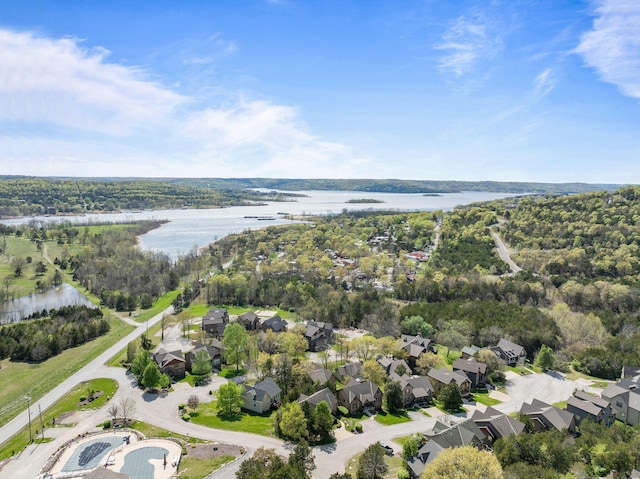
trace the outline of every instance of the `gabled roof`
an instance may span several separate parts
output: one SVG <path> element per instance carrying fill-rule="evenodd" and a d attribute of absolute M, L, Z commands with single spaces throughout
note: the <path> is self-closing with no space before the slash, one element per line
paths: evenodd
<path fill-rule="evenodd" d="M 332 372 L 327 369 L 321 367 L 319 368 L 309 369 L 308 373 L 313 383 L 316 383 L 323 386 L 330 381 L 331 377 L 333 376 Z"/>
<path fill-rule="evenodd" d="M 492 435 L 495 435 L 494 439 L 522 433 L 525 429 L 525 424 L 489 406 L 488 405 L 484 411 L 477 409 L 474 412 L 471 419 L 478 427 L 486 426 L 492 429 Z"/>
<path fill-rule="evenodd" d="M 640 375 L 640 367 L 634 366 L 629 366 L 625 365 L 622 369 L 622 379 L 623 379 L 635 376 Z"/>
<path fill-rule="evenodd" d="M 431 343 L 431 339 L 427 338 L 423 338 L 420 334 L 414 336 L 410 335 L 402 334 L 401 337 L 401 341 L 405 344 L 416 344 L 424 348 L 428 348 L 429 344 Z"/>
<path fill-rule="evenodd" d="M 466 354 L 469 356 L 474 356 L 480 349 L 479 347 L 475 346 L 471 345 L 473 346 L 467 346 L 463 347 L 461 351 L 463 355 Z"/>
<path fill-rule="evenodd" d="M 459 358 L 455 360 L 452 366 L 454 370 L 461 370 L 467 372 L 478 374 L 485 374 L 487 366 L 485 363 L 479 362 L 474 358 L 465 359 Z"/>
<path fill-rule="evenodd" d="M 393 374 L 391 373 L 396 373 L 396 369 L 400 366 L 404 367 L 405 372 L 404 374 L 410 373 L 411 369 L 407 363 L 402 359 L 396 359 L 386 356 L 377 359 L 378 364 L 379 364 L 384 368 L 388 375 Z"/>
<path fill-rule="evenodd" d="M 407 464 L 416 477 L 420 477 L 425 468 L 425 466 L 434 460 L 435 457 L 445 448 L 434 441 L 428 440 L 419 450 L 416 456 L 413 456 L 407 459 Z"/>
<path fill-rule="evenodd" d="M 478 444 L 483 442 L 485 436 L 475 423 L 469 419 L 460 423 L 450 426 L 445 425 L 439 421 L 436 422 L 432 431 L 426 433 L 429 440 L 437 442 L 442 448 L 467 446 L 473 444 Z"/>
<path fill-rule="evenodd" d="M 336 375 L 338 379 L 342 381 L 346 377 L 355 378 L 359 376 L 362 368 L 362 363 L 358 362 L 351 362 L 339 367 L 336 370 Z"/>
<path fill-rule="evenodd" d="M 337 407 L 337 398 L 330 389 L 324 388 L 309 396 L 302 394 L 298 400 L 299 403 L 308 402 L 315 406 L 317 406 L 321 401 L 326 401 L 329 406 L 330 410 L 334 411 Z"/>
<path fill-rule="evenodd" d="M 265 391 L 272 399 L 276 396 L 281 393 L 281 389 L 272 378 L 268 377 L 266 379 L 255 384 L 253 387 L 257 390 Z"/>
<path fill-rule="evenodd" d="M 464 382 L 470 382 L 469 378 L 465 374 L 453 371 L 450 371 L 444 368 L 438 369 L 431 369 L 428 374 L 428 377 L 432 378 L 444 384 L 449 384 L 453 382 L 460 387 Z"/>
<path fill-rule="evenodd" d="M 574 396 L 570 396 L 567 400 L 567 411 L 571 407 L 585 412 L 595 417 L 596 417 L 602 412 L 602 408 L 599 407 L 592 402 L 581 399 Z"/>
<path fill-rule="evenodd" d="M 169 352 L 161 348 L 153 355 L 153 358 L 160 368 L 162 368 L 174 361 L 181 362 L 185 362 L 181 350 L 177 350 Z"/>
<path fill-rule="evenodd" d="M 524 347 L 503 338 L 499 340 L 497 347 L 501 349 L 506 352 L 509 351 L 513 352 L 517 356 L 521 356 L 526 354 Z"/>
<path fill-rule="evenodd" d="M 603 409 L 605 409 L 609 406 L 609 402 L 599 397 L 594 396 L 583 391 L 578 390 L 574 394 L 575 397 L 583 400 L 588 401 Z"/>
<path fill-rule="evenodd" d="M 339 395 L 344 395 L 348 403 L 351 403 L 356 396 L 363 403 L 368 403 L 375 402 L 376 396 L 380 391 L 377 385 L 369 381 L 364 381 L 360 382 L 354 379 L 352 379 L 345 387 L 338 392 Z"/>
<path fill-rule="evenodd" d="M 261 327 L 263 330 L 267 329 L 271 329 L 275 332 L 287 331 L 287 322 L 277 315 L 265 320 L 261 323 Z"/>
<path fill-rule="evenodd" d="M 411 387 L 413 391 L 414 396 L 419 397 L 424 397 L 433 394 L 434 390 L 432 385 L 426 376 L 406 377 L 406 376 L 400 379 L 400 384 L 403 389 L 407 386 Z"/>
<path fill-rule="evenodd" d="M 602 397 L 605 398 L 612 399 L 628 392 L 628 390 L 622 387 L 617 384 L 610 384 L 602 391 Z"/>
<path fill-rule="evenodd" d="M 573 425 L 574 419 L 574 415 L 568 411 L 560 409 L 537 399 L 532 399 L 531 404 L 523 403 L 520 412 L 526 415 L 534 415 L 541 416 L 545 420 L 547 424 L 559 430 L 568 429 Z"/>

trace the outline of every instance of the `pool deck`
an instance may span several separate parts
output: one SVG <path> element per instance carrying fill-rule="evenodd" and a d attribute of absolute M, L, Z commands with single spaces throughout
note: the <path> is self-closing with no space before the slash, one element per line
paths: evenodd
<path fill-rule="evenodd" d="M 169 440 L 157 439 L 150 439 L 142 441 L 138 440 L 135 434 L 125 431 L 116 431 L 103 434 L 88 436 L 84 438 L 80 438 L 75 442 L 69 445 L 60 457 L 50 472 L 54 476 L 59 473 L 62 473 L 62 470 L 77 450 L 87 443 L 103 437 L 120 437 L 122 444 L 106 454 L 99 467 L 103 467 L 110 456 L 114 456 L 115 463 L 106 467 L 113 471 L 118 472 L 124 467 L 126 456 L 131 452 L 149 447 L 158 447 L 168 450 L 166 467 L 161 459 L 150 459 L 148 462 L 154 466 L 154 479 L 169 479 L 175 475 L 177 470 L 172 464 L 173 458 L 177 456 L 180 457 L 183 449 L 175 442 Z M 130 436 L 130 443 L 128 446 L 123 439 L 126 436 Z"/>

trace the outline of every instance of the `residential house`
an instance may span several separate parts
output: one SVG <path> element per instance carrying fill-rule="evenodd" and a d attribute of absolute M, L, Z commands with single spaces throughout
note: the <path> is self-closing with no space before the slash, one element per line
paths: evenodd
<path fill-rule="evenodd" d="M 453 371 L 460 372 L 466 375 L 469 379 L 473 388 L 477 387 L 484 384 L 486 380 L 486 372 L 487 366 L 485 363 L 479 362 L 473 357 L 467 359 L 458 358 L 453 364 Z"/>
<path fill-rule="evenodd" d="M 229 323 L 229 316 L 227 310 L 222 308 L 216 308 L 208 311 L 206 315 L 202 317 L 201 325 L 201 329 L 208 333 L 213 335 L 218 338 L 222 337 L 227 324 Z"/>
<path fill-rule="evenodd" d="M 334 375 L 341 383 L 345 383 L 350 379 L 359 378 L 361 374 L 362 364 L 361 362 L 350 362 L 338 367 L 334 373 Z"/>
<path fill-rule="evenodd" d="M 311 404 L 315 407 L 322 401 L 326 401 L 333 415 L 337 412 L 338 401 L 336 395 L 328 388 L 324 388 L 309 396 L 302 394 L 298 399 L 298 403 L 303 404 L 301 403 L 307 402 Z"/>
<path fill-rule="evenodd" d="M 615 419 L 615 415 L 609 402 L 605 399 L 599 398 L 582 391 L 576 391 L 567 401 L 566 411 L 573 413 L 576 418 L 577 425 L 584 419 L 588 417 L 598 423 L 604 422 L 605 425 L 610 426 Z"/>
<path fill-rule="evenodd" d="M 482 349 L 478 347 L 473 345 L 471 346 L 467 346 L 463 347 L 461 351 L 462 353 L 462 359 L 468 359 L 475 356 L 480 349 Z"/>
<path fill-rule="evenodd" d="M 460 372 L 450 371 L 444 368 L 436 369 L 434 368 L 429 371 L 428 376 L 434 388 L 435 395 L 438 396 L 443 387 L 451 383 L 455 383 L 458 387 L 462 396 L 467 398 L 471 392 L 471 382 L 467 376 Z"/>
<path fill-rule="evenodd" d="M 203 344 L 196 341 L 194 349 L 185 353 L 186 370 L 190 371 L 197 352 L 202 349 L 206 350 L 211 358 L 212 368 L 216 369 L 220 369 L 222 364 L 224 347 L 220 340 L 214 339 L 208 344 Z"/>
<path fill-rule="evenodd" d="M 414 377 L 403 376 L 399 381 L 402 389 L 404 406 L 407 407 L 416 404 L 425 404 L 429 402 L 433 399 L 434 389 L 428 378 L 424 376 L 412 376 Z"/>
<path fill-rule="evenodd" d="M 437 420 L 432 431 L 426 433 L 427 441 L 419 450 L 417 455 L 407 459 L 408 468 L 412 479 L 419 479 L 423 472 L 427 464 L 433 461 L 438 454 L 444 449 L 465 446 L 473 446 L 480 449 L 484 447 L 486 443 L 485 435 L 472 420 L 465 420 L 464 422 L 449 426 Z"/>
<path fill-rule="evenodd" d="M 636 376 L 630 379 L 623 379 L 617 383 L 608 385 L 602 393 L 602 398 L 609 402 L 616 418 L 629 425 L 635 425 L 640 423 L 640 376 Z"/>
<path fill-rule="evenodd" d="M 172 378 L 177 379 L 185 378 L 186 363 L 181 350 L 167 351 L 160 347 L 152 356 L 158 367 L 161 373 L 166 374 Z"/>
<path fill-rule="evenodd" d="M 288 325 L 286 321 L 277 315 L 270 318 L 264 320 L 260 323 L 260 327 L 261 331 L 266 332 L 267 330 L 271 330 L 276 333 L 285 332 L 287 331 Z"/>
<path fill-rule="evenodd" d="M 243 326 L 244 326 L 246 330 L 250 331 L 258 329 L 259 323 L 259 317 L 252 311 L 247 311 L 237 317 L 237 322 Z"/>
<path fill-rule="evenodd" d="M 381 410 L 383 395 L 377 385 L 369 381 L 360 381 L 353 379 L 343 388 L 337 392 L 338 405 L 346 408 L 350 414 L 356 414 L 365 409 Z"/>
<path fill-rule="evenodd" d="M 378 364 L 384 368 L 387 376 L 392 376 L 396 379 L 400 379 L 404 375 L 411 375 L 411 369 L 407 363 L 407 362 L 401 359 L 395 359 L 391 357 L 385 356 L 377 359 Z"/>
<path fill-rule="evenodd" d="M 478 406 L 471 417 L 471 419 L 485 435 L 489 444 L 493 444 L 497 439 L 519 434 L 525 431 L 525 424 L 520 421 L 501 412 L 490 406 L 486 406 L 483 412 Z"/>
<path fill-rule="evenodd" d="M 244 402 L 243 407 L 245 409 L 262 414 L 268 411 L 273 407 L 279 404 L 281 396 L 281 389 L 272 378 L 267 378 L 264 380 L 259 382 L 252 386 L 246 386 L 242 396 Z"/>
<path fill-rule="evenodd" d="M 636 376 L 640 375 L 640 367 L 634 366 L 623 366 L 621 379 L 630 379 Z"/>
<path fill-rule="evenodd" d="M 304 336 L 309 345 L 308 350 L 314 352 L 326 350 L 333 337 L 333 325 L 329 323 L 323 322 L 308 321 L 306 325 L 306 329 L 304 333 Z"/>
<path fill-rule="evenodd" d="M 412 368 L 416 368 L 416 362 L 420 355 L 428 351 L 437 352 L 437 349 L 432 345 L 432 341 L 428 338 L 424 338 L 419 334 L 415 336 L 402 334 L 401 337 L 401 347 L 408 353 L 408 363 Z"/>
<path fill-rule="evenodd" d="M 514 366 L 519 363 L 523 363 L 525 361 L 527 353 L 525 349 L 521 346 L 505 339 L 500 339 L 497 345 L 490 349 L 509 366 Z"/>
<path fill-rule="evenodd" d="M 538 430 L 546 430 L 554 428 L 560 431 L 567 430 L 572 433 L 574 432 L 576 423 L 574 415 L 567 411 L 548 404 L 536 399 L 532 399 L 530 403 L 523 403 L 520 410 L 520 414 L 527 416 L 531 419 Z"/>
<path fill-rule="evenodd" d="M 308 370 L 308 374 L 312 382 L 319 387 L 323 387 L 328 386 L 334 389 L 336 384 L 337 380 L 331 371 L 317 364 L 312 363 Z"/>

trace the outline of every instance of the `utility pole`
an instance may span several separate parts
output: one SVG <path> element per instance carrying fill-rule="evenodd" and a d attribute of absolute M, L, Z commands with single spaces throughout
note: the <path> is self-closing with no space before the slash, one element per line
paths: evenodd
<path fill-rule="evenodd" d="M 30 406 L 30 400 L 31 400 L 30 396 L 25 396 L 25 398 L 28 404 L 28 417 L 29 433 L 30 439 L 29 443 L 31 443 L 33 441 L 31 425 Z"/>
<path fill-rule="evenodd" d="M 39 403 L 38 405 L 39 413 L 41 428 L 41 433 L 42 439 L 44 442 L 44 427 L 42 418 L 41 407 Z"/>

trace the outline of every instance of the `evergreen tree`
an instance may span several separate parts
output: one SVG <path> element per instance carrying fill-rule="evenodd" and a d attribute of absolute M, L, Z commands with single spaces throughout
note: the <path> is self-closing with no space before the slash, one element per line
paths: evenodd
<path fill-rule="evenodd" d="M 388 381 L 385 386 L 384 398 L 387 410 L 391 413 L 395 413 L 401 410 L 404 406 L 404 402 L 402 389 L 400 385 L 397 381 Z"/>
<path fill-rule="evenodd" d="M 453 382 L 444 386 L 439 393 L 438 400 L 441 401 L 444 408 L 449 411 L 456 411 L 460 409 L 462 405 L 462 397 L 459 389 L 457 385 Z"/>

